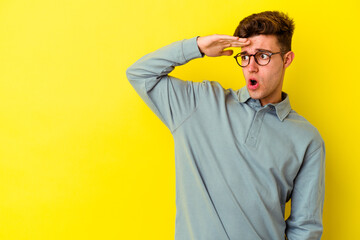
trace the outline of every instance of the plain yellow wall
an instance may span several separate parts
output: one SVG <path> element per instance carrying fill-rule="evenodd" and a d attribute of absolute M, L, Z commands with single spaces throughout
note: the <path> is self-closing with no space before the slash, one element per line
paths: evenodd
<path fill-rule="evenodd" d="M 267 10 L 278 10 L 286 12 L 295 20 L 296 26 L 293 42 L 295 60 L 286 73 L 284 89 L 289 95 L 292 107 L 316 126 L 324 138 L 326 146 L 326 190 L 323 240 L 355 239 L 360 236 L 359 219 L 359 174 L 360 168 L 359 87 L 360 50 L 359 43 L 359 2 L 354 0 L 332 1 L 304 0 L 300 1 L 230 0 L 147 0 L 60 0 L 0 0 L 0 240 L 45 239 L 173 239 L 175 222 L 175 180 L 174 147 L 170 132 L 142 101 L 126 80 L 125 70 L 140 57 L 174 41 L 216 33 L 232 35 L 240 19 L 252 13 Z M 172 74 L 185 80 L 201 81 L 206 79 L 220 82 L 226 88 L 237 89 L 245 85 L 242 73 L 232 57 L 209 58 L 205 56 L 176 69 Z"/>

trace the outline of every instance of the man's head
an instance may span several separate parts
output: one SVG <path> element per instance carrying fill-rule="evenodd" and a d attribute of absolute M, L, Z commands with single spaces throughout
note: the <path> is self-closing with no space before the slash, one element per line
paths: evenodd
<path fill-rule="evenodd" d="M 275 35 L 282 51 L 285 52 L 291 51 L 291 42 L 294 30 L 294 24 L 293 20 L 289 18 L 286 14 L 276 11 L 266 11 L 259 13 L 250 15 L 242 20 L 236 29 L 234 35 L 243 38 L 247 38 L 258 35 Z"/>
<path fill-rule="evenodd" d="M 261 13 L 253 14 L 243 19 L 235 31 L 234 35 L 243 38 L 247 38 L 251 41 L 250 45 L 243 47 L 241 53 L 238 57 L 238 62 L 248 63 L 248 65 L 242 68 L 249 92 L 251 97 L 260 100 L 262 105 L 270 103 L 276 103 L 282 101 L 281 97 L 282 87 L 285 70 L 291 63 L 295 55 L 291 50 L 291 41 L 294 30 L 294 22 L 286 14 L 274 11 L 267 11 Z M 264 65 L 260 58 L 268 58 L 270 54 L 270 61 Z M 255 56 L 249 56 L 257 53 L 257 61 L 255 61 Z M 267 55 L 265 55 L 257 52 L 263 52 Z M 271 53 L 277 53 L 281 53 L 271 55 Z"/>

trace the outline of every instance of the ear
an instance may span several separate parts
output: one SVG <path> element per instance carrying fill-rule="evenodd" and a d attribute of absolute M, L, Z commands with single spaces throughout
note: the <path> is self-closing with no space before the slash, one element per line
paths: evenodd
<path fill-rule="evenodd" d="M 292 62 L 294 58 L 294 52 L 290 51 L 288 52 L 284 55 L 284 67 L 287 68 Z"/>

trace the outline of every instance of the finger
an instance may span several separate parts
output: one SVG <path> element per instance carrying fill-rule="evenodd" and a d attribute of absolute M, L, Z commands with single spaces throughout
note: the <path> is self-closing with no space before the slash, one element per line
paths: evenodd
<path fill-rule="evenodd" d="M 223 40 L 220 42 L 226 42 L 232 44 L 238 44 L 236 45 L 241 44 L 246 44 L 246 45 L 250 44 L 250 40 L 245 38 L 241 38 L 243 39 L 231 40 Z"/>
<path fill-rule="evenodd" d="M 246 41 L 248 42 L 238 44 L 240 45 L 240 47 L 248 46 L 252 43 L 250 41 Z"/>
<path fill-rule="evenodd" d="M 247 38 L 238 38 L 238 40 L 236 41 L 242 42 L 245 43 L 243 42 L 251 41 Z"/>
<path fill-rule="evenodd" d="M 233 50 L 227 50 L 222 52 L 221 51 L 221 55 L 226 56 L 231 56 L 233 54 Z"/>
<path fill-rule="evenodd" d="M 250 42 L 244 42 L 246 43 L 240 42 L 232 42 L 231 45 L 236 46 L 241 46 L 250 44 Z"/>
<path fill-rule="evenodd" d="M 234 42 L 236 43 L 232 43 L 231 46 L 232 47 L 243 47 L 251 44 L 250 43 L 250 42 L 241 43 L 239 42 Z"/>
<path fill-rule="evenodd" d="M 251 44 L 250 40 L 249 40 L 239 45 L 242 45 L 242 47 L 245 46 L 247 46 Z"/>
<path fill-rule="evenodd" d="M 232 46 L 232 44 L 230 43 L 224 43 L 223 46 L 223 48 L 228 48 Z"/>
<path fill-rule="evenodd" d="M 226 43 L 239 42 L 238 39 L 220 39 L 216 42 L 222 43 Z"/>
<path fill-rule="evenodd" d="M 224 35 L 219 35 L 217 36 L 221 39 L 219 40 L 237 40 L 240 38 L 236 36 Z"/>
<path fill-rule="evenodd" d="M 251 41 L 247 38 L 243 38 L 235 37 L 237 38 L 229 39 L 219 39 L 219 42 L 240 42 L 244 43 L 248 41 Z"/>
<path fill-rule="evenodd" d="M 243 45 L 243 43 L 236 40 L 232 41 L 226 40 L 226 41 L 224 40 L 220 42 L 222 46 L 228 45 L 227 46 L 227 47 L 234 46 Z"/>

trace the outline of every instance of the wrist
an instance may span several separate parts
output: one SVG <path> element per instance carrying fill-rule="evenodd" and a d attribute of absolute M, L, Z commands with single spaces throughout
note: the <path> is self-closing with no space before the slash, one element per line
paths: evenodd
<path fill-rule="evenodd" d="M 200 43 L 201 39 L 199 42 L 199 38 L 202 38 L 199 36 L 197 36 L 197 41 L 196 39 L 197 43 L 197 44 L 199 51 L 203 57 L 205 55 L 201 48 L 200 44 L 202 43 Z"/>

